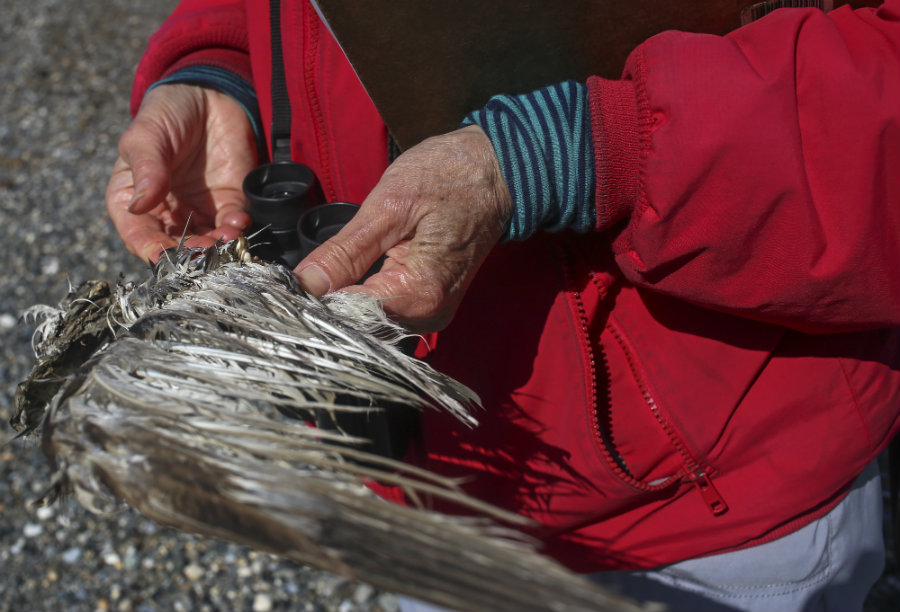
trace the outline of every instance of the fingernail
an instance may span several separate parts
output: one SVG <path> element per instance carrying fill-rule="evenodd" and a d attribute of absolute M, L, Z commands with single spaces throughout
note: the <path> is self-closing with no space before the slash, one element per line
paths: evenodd
<path fill-rule="evenodd" d="M 149 179 L 144 179 L 135 186 L 134 194 L 127 208 L 128 212 L 132 212 L 135 203 L 146 195 L 146 190 L 149 183 Z"/>
<path fill-rule="evenodd" d="M 330 279 L 320 267 L 314 264 L 305 267 L 297 273 L 297 277 L 299 282 L 304 289 L 315 296 L 321 296 L 327 293 L 331 288 L 331 283 Z"/>

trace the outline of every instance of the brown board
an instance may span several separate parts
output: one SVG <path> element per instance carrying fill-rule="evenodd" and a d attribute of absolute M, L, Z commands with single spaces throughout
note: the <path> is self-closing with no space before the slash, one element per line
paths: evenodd
<path fill-rule="evenodd" d="M 316 0 L 315 4 L 344 51 L 400 147 L 406 149 L 429 136 L 453 130 L 468 112 L 482 106 L 495 93 L 523 93 L 566 79 L 584 80 L 590 75 L 619 78 L 628 53 L 647 38 L 667 29 L 723 34 L 741 26 L 741 12 L 749 0 L 674 1 L 670 0 Z"/>

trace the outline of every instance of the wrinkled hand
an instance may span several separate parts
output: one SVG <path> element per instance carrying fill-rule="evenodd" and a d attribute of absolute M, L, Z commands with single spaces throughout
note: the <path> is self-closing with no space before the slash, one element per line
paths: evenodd
<path fill-rule="evenodd" d="M 196 237 L 188 242 L 193 246 L 209 246 L 218 238 L 233 239 L 250 223 L 242 190 L 242 179 L 256 164 L 256 146 L 251 125 L 243 109 L 227 95 L 195 86 L 175 84 L 158 86 L 147 94 L 135 119 L 119 140 L 119 153 L 106 192 L 107 211 L 129 251 L 148 261 L 157 258 L 162 249 L 175 246 L 183 232 Z"/>
<path fill-rule="evenodd" d="M 379 272 L 360 285 L 347 288 L 383 298 L 386 312 L 415 332 L 439 330 L 448 324 L 483 260 L 505 231 L 512 212 L 511 198 L 489 139 L 477 125 L 427 140 L 401 155 L 387 170 L 353 219 L 333 238 L 314 251 L 298 265 L 295 271 L 302 286 L 316 295 L 343 288 L 356 282 L 383 253 L 388 257 Z"/>

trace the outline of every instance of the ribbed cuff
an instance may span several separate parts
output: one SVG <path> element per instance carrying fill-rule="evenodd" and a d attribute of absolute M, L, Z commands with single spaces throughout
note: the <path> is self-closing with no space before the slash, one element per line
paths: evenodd
<path fill-rule="evenodd" d="M 588 81 L 596 160 L 601 160 L 598 165 L 596 183 L 596 210 L 597 228 L 601 230 L 608 229 L 620 220 L 630 215 L 641 200 L 642 179 L 645 163 L 643 152 L 649 149 L 651 122 L 648 104 L 640 99 L 639 91 L 631 80 L 608 80 L 592 76 Z"/>
<path fill-rule="evenodd" d="M 552 232 L 567 229 L 583 232 L 591 230 L 596 224 L 594 150 L 586 85 L 569 81 L 518 96 L 503 95 L 492 98 L 484 108 L 470 114 L 461 125 L 478 124 L 491 139 L 514 204 L 514 212 L 503 240 L 524 240 L 540 228 Z"/>

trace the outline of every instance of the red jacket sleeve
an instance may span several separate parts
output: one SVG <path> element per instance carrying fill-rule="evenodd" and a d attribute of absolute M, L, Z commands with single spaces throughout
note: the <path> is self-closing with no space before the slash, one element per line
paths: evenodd
<path fill-rule="evenodd" d="M 634 284 L 712 308 L 811 332 L 847 330 L 897 325 L 900 317 L 900 0 L 889 0 L 878 11 L 840 9 L 827 15 L 817 10 L 781 10 L 726 37 L 667 32 L 650 39 L 628 58 L 624 81 L 589 80 L 598 174 L 597 199 L 599 227 L 616 231 L 614 246 L 622 273 Z"/>
<path fill-rule="evenodd" d="M 142 99 L 148 88 L 164 76 L 184 67 L 195 64 L 213 65 L 228 69 L 252 83 L 246 15 L 245 0 L 182 0 L 173 13 L 152 37 L 138 67 L 131 95 L 131 115 L 136 114 Z"/>

